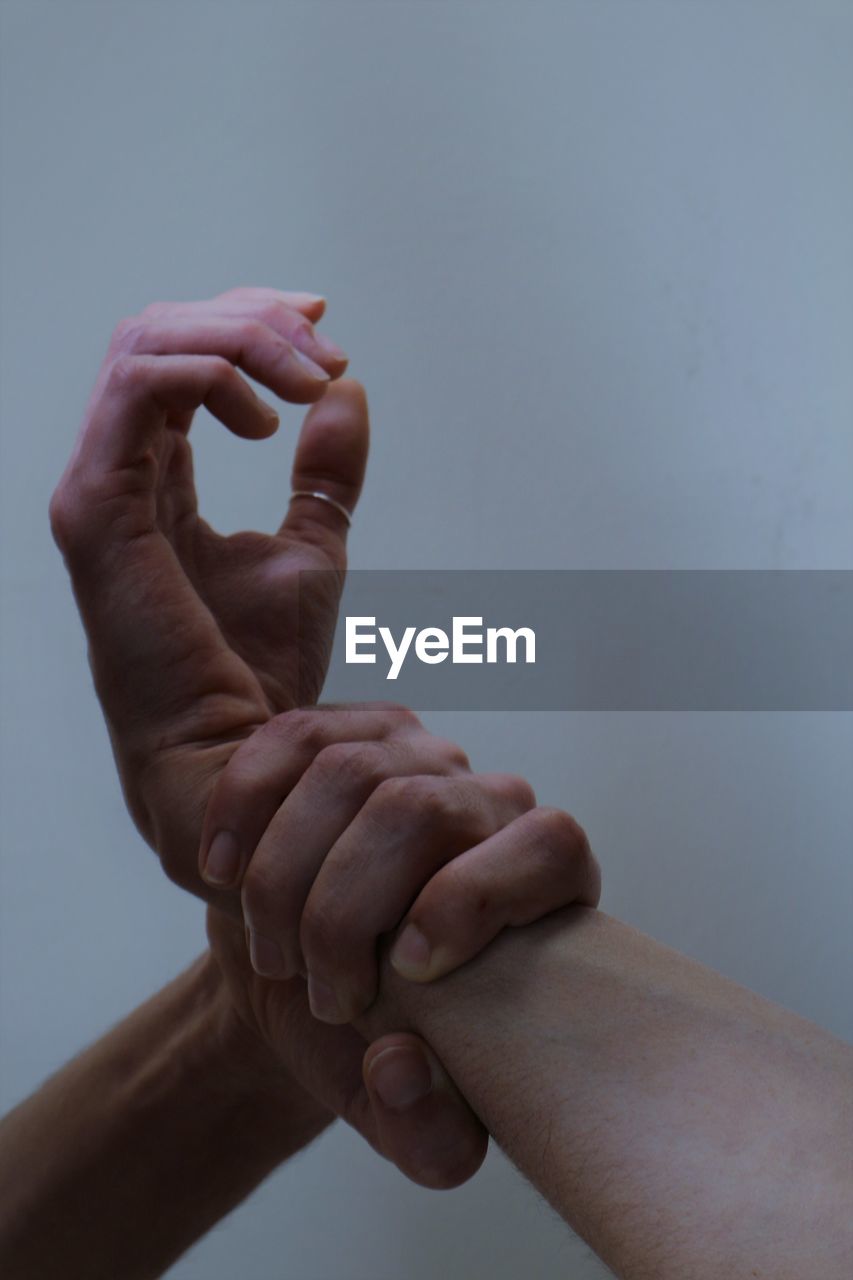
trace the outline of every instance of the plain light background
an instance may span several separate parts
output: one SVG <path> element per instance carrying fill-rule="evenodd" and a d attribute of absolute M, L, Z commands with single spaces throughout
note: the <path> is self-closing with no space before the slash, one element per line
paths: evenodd
<path fill-rule="evenodd" d="M 0 869 L 0 1102 L 5 1109 L 187 963 L 203 946 L 202 907 L 167 883 L 124 812 L 68 583 L 48 531 L 46 509 L 114 323 L 153 300 L 206 297 L 238 283 L 309 289 L 330 297 L 326 330 L 347 349 L 370 394 L 375 438 L 368 483 L 351 538 L 352 565 L 367 567 L 851 568 L 853 543 L 853 4 L 806 0 L 565 0 L 561 3 L 177 2 L 5 0 L 2 11 L 2 473 L 2 865 Z M 570 807 L 587 827 L 604 867 L 604 908 L 844 1036 L 853 1030 L 849 998 L 853 733 L 850 715 L 511 715 L 433 716 L 429 724 L 462 740 L 477 767 L 527 773 L 543 801 Z M 603 1270 L 496 1152 L 469 1187 L 444 1195 L 413 1188 L 340 1125 L 278 1174 L 169 1273 L 181 1279 L 316 1280 L 506 1280 L 604 1276 Z M 202 506 L 220 528 L 275 527 L 286 501 L 291 441 L 302 410 L 287 409 L 278 438 L 260 445 L 234 440 L 208 418 L 195 429 Z"/>

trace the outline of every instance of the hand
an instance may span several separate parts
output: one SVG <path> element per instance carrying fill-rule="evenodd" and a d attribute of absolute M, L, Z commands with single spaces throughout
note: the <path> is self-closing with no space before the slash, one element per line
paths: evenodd
<path fill-rule="evenodd" d="M 117 327 L 90 400 L 77 445 L 51 503 L 52 528 L 68 565 L 89 641 L 92 666 L 131 813 L 174 880 L 239 913 L 239 899 L 211 893 L 197 877 L 197 852 L 204 810 L 212 783 L 237 744 L 273 714 L 297 702 L 296 613 L 299 572 L 311 568 L 335 569 L 344 583 L 346 520 L 328 504 L 307 500 L 294 503 L 278 533 L 219 537 L 198 515 L 187 434 L 196 408 L 204 404 L 235 434 L 251 439 L 272 435 L 277 421 L 237 372 L 237 366 L 283 398 L 299 402 L 319 400 L 304 422 L 294 460 L 292 488 L 321 489 L 352 510 L 359 495 L 367 456 L 368 422 L 364 392 L 354 381 L 329 384 L 346 366 L 342 353 L 319 341 L 312 325 L 325 310 L 320 298 L 244 288 L 203 303 L 157 305 Z M 320 1072 L 302 1071 L 304 1086 L 344 1114 L 409 1175 L 431 1186 L 454 1185 L 474 1173 L 485 1153 L 486 1137 L 425 1045 L 404 1034 L 373 1046 L 365 1062 L 370 1094 L 361 1082 L 362 1041 L 358 1049 L 356 1083 L 320 1054 Z M 337 609 L 338 591 L 306 600 L 304 588 L 299 595 L 300 635 L 314 631 L 313 668 L 301 653 L 302 700 L 315 700 L 325 675 Z M 240 965 L 227 965 L 236 936 L 221 913 L 211 913 L 211 938 L 232 989 L 239 990 Z M 306 1042 L 287 1044 L 298 1071 L 315 1052 L 318 1024 L 310 1017 L 301 982 L 291 1022 L 311 1024 Z M 425 1099 L 397 1113 L 380 1101 L 376 1081 L 410 1098 L 426 1061 L 434 1085 Z M 296 352 L 306 353 L 319 367 L 306 366 Z"/>
<path fill-rule="evenodd" d="M 241 888 L 245 915 L 253 928 L 250 953 L 242 930 L 218 911 L 207 913 L 210 943 L 244 1023 L 263 1038 L 292 1077 L 329 1108 L 345 1118 L 414 1180 L 430 1186 L 453 1186 L 474 1174 L 486 1151 L 487 1135 L 426 1043 L 408 1032 L 386 1035 L 369 1046 L 355 1026 L 328 1025 L 359 1014 L 375 997 L 378 943 L 389 930 L 399 928 L 391 963 L 405 976 L 425 982 L 448 972 L 480 952 L 504 926 L 526 924 L 569 902 L 596 905 L 600 890 L 599 870 L 582 829 L 565 813 L 535 807 L 533 792 L 521 779 L 497 775 L 476 777 L 458 746 L 427 734 L 413 713 L 386 703 L 288 712 L 269 722 L 236 751 L 217 783 L 205 819 L 200 863 L 209 879 Z M 417 927 L 416 946 L 408 949 L 400 922 Z"/>
<path fill-rule="evenodd" d="M 315 1020 L 308 1011 L 303 980 L 271 982 L 254 974 L 240 927 L 222 912 L 210 908 L 207 919 L 211 951 L 221 973 L 227 997 L 243 1034 L 228 1036 L 236 1066 L 274 1096 L 276 1063 L 307 1092 L 304 1109 L 315 1130 L 323 1124 L 314 1118 L 317 1102 L 331 1115 L 341 1116 L 414 1182 L 436 1189 L 455 1187 L 474 1175 L 485 1157 L 489 1135 L 454 1086 L 439 1060 L 422 1039 L 407 1032 L 385 1035 L 366 1048 L 366 1041 L 352 1028 L 330 1028 Z M 293 1087 L 288 1088 L 292 1106 Z"/>
<path fill-rule="evenodd" d="M 475 956 L 506 926 L 526 924 L 571 903 L 596 906 L 600 892 L 600 873 L 583 830 L 564 812 L 535 807 L 535 795 L 523 779 L 502 775 L 474 775 L 462 749 L 427 732 L 412 712 L 389 703 L 290 711 L 272 720 L 237 749 L 217 781 L 205 817 L 200 857 L 202 872 L 212 883 L 241 888 L 252 962 L 258 974 L 280 980 L 307 973 L 307 991 L 313 1015 L 334 1024 L 350 1022 L 369 1007 L 378 992 L 377 949 L 383 934 L 400 930 L 390 960 L 403 976 L 426 982 L 445 974 Z"/>
<path fill-rule="evenodd" d="M 196 409 L 204 404 L 229 430 L 248 440 L 274 434 L 278 418 L 255 394 L 238 368 L 287 401 L 318 401 L 305 418 L 294 459 L 293 488 L 320 488 L 352 510 L 360 493 L 368 446 L 367 406 L 362 388 L 355 381 L 335 382 L 347 364 L 344 354 L 313 329 L 325 306 L 323 299 L 262 289 L 237 289 L 205 302 L 156 304 L 117 327 L 91 397 L 76 447 L 51 502 L 52 529 L 66 560 L 89 640 L 91 662 L 130 811 L 172 878 L 194 892 L 210 895 L 198 878 L 195 852 L 210 787 L 237 744 L 271 716 L 297 703 L 296 614 L 299 571 L 311 568 L 337 569 L 341 586 L 346 564 L 346 521 L 331 505 L 308 499 L 293 502 L 278 533 L 219 536 L 198 514 L 188 433 Z M 313 599 L 299 599 L 301 634 L 313 633 L 312 666 L 302 665 L 302 702 L 315 700 L 325 676 L 338 600 L 334 574 L 326 574 Z"/>

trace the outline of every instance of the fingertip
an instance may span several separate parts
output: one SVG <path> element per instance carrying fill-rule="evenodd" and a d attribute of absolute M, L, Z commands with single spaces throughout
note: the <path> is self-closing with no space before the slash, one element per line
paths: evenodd
<path fill-rule="evenodd" d="M 364 1081 L 381 1106 L 394 1113 L 405 1112 L 430 1094 L 433 1088 L 433 1072 L 427 1056 L 413 1043 L 398 1042 L 386 1045 L 371 1055 L 370 1050 L 364 1056 Z"/>
<path fill-rule="evenodd" d="M 314 1018 L 330 1025 L 342 1025 L 349 1021 L 346 1012 L 341 1006 L 340 998 L 333 985 L 319 978 L 309 970 L 307 980 L 307 995 L 311 1013 Z"/>
<path fill-rule="evenodd" d="M 276 939 L 259 933 L 247 926 L 247 945 L 253 969 L 258 976 L 276 980 L 286 980 L 294 976 L 287 963 L 282 949 Z"/>
<path fill-rule="evenodd" d="M 433 946 L 419 927 L 413 923 L 406 923 L 392 946 L 389 957 L 390 963 L 397 973 L 405 979 L 418 982 L 429 981 L 432 975 L 433 961 Z"/>
<path fill-rule="evenodd" d="M 369 1047 L 363 1059 L 363 1078 L 385 1152 L 406 1175 L 424 1187 L 439 1190 L 458 1186 L 471 1178 L 483 1163 L 488 1145 L 488 1134 L 461 1096 L 439 1061 L 419 1038 L 409 1033 L 397 1033 L 383 1038 Z"/>
<path fill-rule="evenodd" d="M 336 390 L 339 395 L 346 397 L 352 407 L 365 414 L 368 412 L 368 399 L 365 387 L 359 380 L 351 377 L 342 377 L 337 381 Z"/>
<path fill-rule="evenodd" d="M 376 984 L 371 988 L 367 977 L 355 983 L 352 975 L 342 978 L 336 975 L 322 979 L 311 971 L 309 957 L 307 975 L 307 991 L 309 1006 L 314 1017 L 331 1025 L 342 1025 L 350 1023 L 365 1013 L 373 1003 L 377 994 Z"/>
<path fill-rule="evenodd" d="M 452 1190 L 469 1181 L 480 1169 L 487 1155 L 489 1139 L 487 1132 L 476 1134 L 472 1131 L 458 1144 L 454 1158 L 446 1163 L 439 1161 L 434 1167 L 424 1166 L 419 1180 L 421 1185 L 432 1190 Z"/>
<path fill-rule="evenodd" d="M 233 831 L 221 830 L 215 833 L 206 850 L 202 848 L 200 855 L 200 874 L 207 884 L 215 888 L 231 888 L 236 886 L 240 876 L 242 857 L 239 841 Z"/>
<path fill-rule="evenodd" d="M 302 291 L 288 291 L 282 295 L 286 304 L 313 321 L 319 320 L 325 312 L 327 307 L 327 300 L 325 296 Z"/>
<path fill-rule="evenodd" d="M 360 441 L 366 437 L 369 428 L 367 395 L 362 384 L 355 379 L 342 376 L 324 386 L 325 394 L 322 403 L 318 404 L 306 420 L 306 425 L 310 422 L 315 431 L 322 428 L 329 432 L 334 431 L 336 436 L 357 437 Z"/>
<path fill-rule="evenodd" d="M 305 371 L 313 378 L 322 383 L 329 381 L 329 374 L 326 369 L 296 345 L 292 345 L 293 355 Z"/>
<path fill-rule="evenodd" d="M 344 375 L 349 365 L 349 358 L 346 357 L 330 362 L 330 378 L 332 382 L 340 382 Z"/>
<path fill-rule="evenodd" d="M 259 431 L 255 438 L 262 439 L 266 439 L 271 437 L 277 433 L 280 425 L 280 418 L 278 412 L 269 406 L 265 406 L 267 411 L 259 424 Z"/>
<path fill-rule="evenodd" d="M 226 424 L 231 432 L 240 438 L 248 440 L 262 440 L 267 439 L 275 435 L 279 428 L 280 420 L 278 413 L 264 402 L 259 400 L 259 408 L 257 412 L 252 414 L 244 413 L 238 418 L 233 415 L 227 420 Z"/>
<path fill-rule="evenodd" d="M 409 922 L 404 924 L 390 950 L 389 961 L 396 973 L 405 980 L 423 984 L 432 982 L 450 973 L 467 961 L 475 953 L 470 949 L 460 951 L 459 938 L 452 938 L 452 946 L 437 940 L 437 933 L 435 929 Z"/>

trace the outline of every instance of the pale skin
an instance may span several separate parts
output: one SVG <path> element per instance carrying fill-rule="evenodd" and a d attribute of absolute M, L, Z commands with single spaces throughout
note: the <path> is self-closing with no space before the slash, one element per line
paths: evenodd
<path fill-rule="evenodd" d="M 349 1028 L 322 1026 L 308 1010 L 301 979 L 271 980 L 253 971 L 241 931 L 220 911 L 211 916 L 211 940 L 242 1019 L 315 1092 L 324 1086 L 321 1036 L 369 1036 L 393 1026 L 425 1035 L 478 1113 L 520 1167 L 615 1270 L 626 1277 L 840 1276 L 850 1245 L 839 1206 L 849 1191 L 849 1165 L 843 1137 L 849 1118 L 849 1052 L 832 1038 L 596 912 L 574 907 L 540 925 L 506 930 L 473 961 L 432 985 L 405 980 L 385 964 L 378 1001 Z M 261 415 L 236 388 L 234 363 L 283 394 L 245 350 L 259 334 L 227 335 L 212 384 L 195 363 L 210 352 L 214 325 L 192 340 L 182 329 L 182 367 L 168 366 L 178 338 L 161 334 L 155 325 L 129 325 L 134 355 L 128 355 L 120 333 L 91 403 L 80 445 L 53 502 L 54 528 L 69 564 L 90 640 L 95 675 L 132 811 L 174 879 L 239 916 L 236 886 L 214 891 L 199 874 L 218 823 L 202 832 L 203 814 L 239 745 L 293 704 L 286 652 L 288 586 L 296 563 L 343 568 L 343 520 L 322 503 L 295 503 L 278 539 L 253 534 L 220 541 L 195 517 L 184 436 L 191 407 L 205 398 L 241 435 L 266 434 Z M 366 448 L 366 411 L 358 384 L 338 383 L 309 415 L 296 458 L 296 488 L 309 476 L 351 508 L 360 486 Z M 357 989 L 336 992 L 345 966 L 272 905 L 265 926 L 296 965 L 315 956 L 346 1014 L 368 999 L 375 977 L 364 969 L 364 939 L 352 939 Z M 565 820 L 546 814 L 518 846 L 570 840 Z M 333 600 L 316 601 L 319 690 Z M 240 880 L 263 850 L 264 831 L 241 852 Z M 527 809 L 480 844 L 526 818 Z M 276 378 L 293 357 L 279 354 Z M 241 293 L 240 308 L 259 304 Z M 372 1048 L 363 1069 L 370 1080 Z"/>
<path fill-rule="evenodd" d="M 573 906 L 526 928 L 506 930 L 475 959 L 438 982 L 417 984 L 400 976 L 386 960 L 379 999 L 356 1025 L 371 1036 L 392 1025 L 416 1031 L 430 1042 L 496 1141 L 569 1224 L 623 1280 L 847 1280 L 853 1249 L 853 1052 L 828 1033 L 598 911 Z M 244 949 L 240 963 L 258 1028 L 271 1046 L 284 1041 L 291 1025 L 280 985 L 254 974 Z M 219 914 L 216 923 L 240 957 L 238 932 Z"/>
<path fill-rule="evenodd" d="M 851 1254 L 851 1056 L 849 1048 L 814 1026 L 604 915 L 573 907 L 535 925 L 506 931 L 476 959 L 435 984 L 414 984 L 384 967 L 381 996 L 361 1025 L 366 1035 L 407 1024 L 435 1045 L 484 1123 L 528 1178 L 616 1273 L 627 1280 L 847 1279 Z M 211 939 L 219 967 L 206 958 L 50 1081 L 0 1124 L 0 1259 L 10 1280 L 155 1276 L 280 1163 L 325 1128 L 332 1115 L 280 1067 L 309 1013 L 286 993 L 289 984 L 262 978 L 253 971 L 240 929 L 219 911 L 211 913 Z M 369 1103 L 382 1147 L 401 1139 L 407 1160 L 432 1173 L 432 1185 L 450 1185 L 473 1172 L 483 1155 L 477 1132 L 460 1124 L 451 1085 L 434 1055 L 427 1056 L 430 1091 L 419 1100 L 387 1108 L 379 1097 L 384 1050 L 369 1049 L 363 1065 Z M 344 1115 L 359 1101 L 346 1095 L 344 1066 L 335 1110 Z M 423 1070 L 422 1039 L 410 1037 Z M 405 1032 L 385 1039 L 407 1049 Z M 410 1084 L 417 1074 L 409 1063 L 401 1078 Z M 347 1116 L 364 1132 L 364 1116 Z M 402 1083 L 392 1064 L 391 1088 Z"/>
<path fill-rule="evenodd" d="M 630 1280 L 730 1280 L 759 1276 L 780 1280 L 844 1280 L 853 1257 L 853 1057 L 849 1047 L 812 1025 L 599 912 L 574 907 L 528 929 L 507 931 L 479 958 L 435 987 L 412 987 L 389 973 L 382 989 L 387 1002 L 366 1025 L 372 1034 L 389 1019 L 418 1030 L 433 1045 L 494 1137 L 561 1214 L 618 1275 Z"/>

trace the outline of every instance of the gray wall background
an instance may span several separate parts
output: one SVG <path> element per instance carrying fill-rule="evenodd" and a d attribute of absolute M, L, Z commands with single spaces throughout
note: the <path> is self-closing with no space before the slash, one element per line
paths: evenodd
<path fill-rule="evenodd" d="M 5 1108 L 184 965 L 202 947 L 202 909 L 167 883 L 125 816 L 73 606 L 45 512 L 114 322 L 155 299 L 203 297 L 240 283 L 306 288 L 329 295 L 327 331 L 346 347 L 371 396 L 375 442 L 369 480 L 352 538 L 352 564 L 364 567 L 850 568 L 853 548 L 853 5 L 822 0 L 567 0 L 563 3 L 186 2 L 169 3 L 9 0 L 2 4 L 2 705 L 0 917 L 0 1101 Z M 543 800 L 572 808 L 588 828 L 605 868 L 604 908 L 843 1035 L 853 1030 L 849 998 L 853 731 L 850 715 L 470 715 L 432 716 L 430 724 L 461 739 L 478 767 L 526 772 Z M 413 1188 L 341 1126 L 278 1175 L 171 1272 L 177 1278 L 418 1279 L 601 1277 L 605 1273 L 496 1152 L 470 1186 L 445 1196 Z M 203 507 L 222 529 L 275 526 L 286 500 L 293 409 L 275 441 L 251 446 L 202 421 L 195 432 Z"/>

